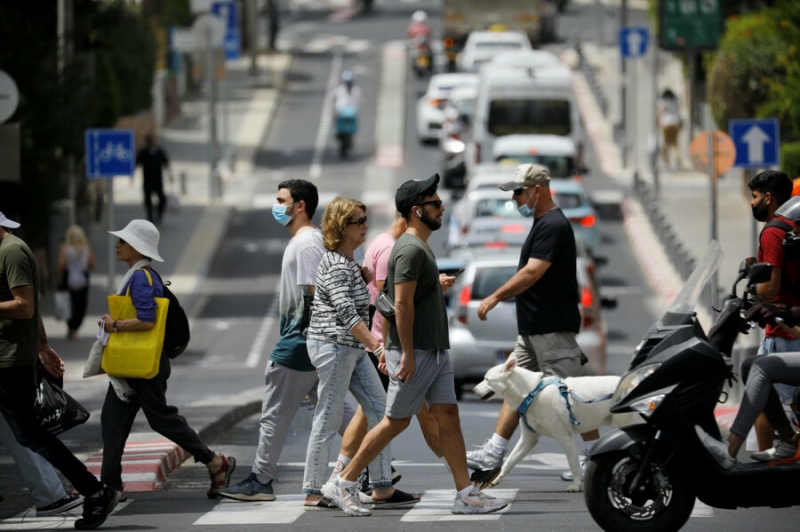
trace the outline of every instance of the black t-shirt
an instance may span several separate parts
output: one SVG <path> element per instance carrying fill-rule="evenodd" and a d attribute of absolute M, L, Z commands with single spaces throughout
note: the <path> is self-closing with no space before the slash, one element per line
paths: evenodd
<path fill-rule="evenodd" d="M 162 168 L 167 166 L 169 162 L 167 155 L 160 147 L 155 146 L 152 148 L 144 147 L 137 153 L 137 165 L 141 165 L 143 170 L 143 178 L 148 184 L 159 185 L 163 184 L 162 172 Z"/>
<path fill-rule="evenodd" d="M 571 332 L 578 333 L 581 319 L 578 306 L 579 300 L 576 272 L 576 245 L 572 226 L 561 210 L 557 207 L 537 219 L 522 248 L 518 269 L 522 269 L 531 257 L 552 263 L 544 275 L 532 286 L 517 297 L 516 302 L 518 331 L 520 335 L 532 335 L 559 332 Z"/>

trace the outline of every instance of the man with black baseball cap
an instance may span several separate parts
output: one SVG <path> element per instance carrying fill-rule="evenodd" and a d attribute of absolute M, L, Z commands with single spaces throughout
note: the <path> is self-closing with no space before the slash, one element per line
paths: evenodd
<path fill-rule="evenodd" d="M 40 426 L 34 408 L 36 389 L 36 364 L 39 359 L 47 371 L 57 377 L 64 376 L 63 361 L 49 345 L 38 309 L 38 278 L 34 256 L 27 244 L 6 230 L 19 228 L 20 224 L 8 218 L 0 211 L 0 403 L 1 409 L 15 437 L 20 443 L 42 456 L 62 473 L 84 498 L 83 516 L 74 523 L 76 529 L 93 529 L 100 526 L 119 501 L 119 493 L 103 485 L 68 449 L 61 440 Z"/>
<path fill-rule="evenodd" d="M 395 304 L 395 318 L 392 322 L 384 321 L 384 330 L 388 330 L 386 348 L 380 362 L 385 364 L 390 380 L 387 396 L 385 418 L 366 435 L 353 460 L 334 478 L 323 486 L 322 492 L 349 515 L 360 516 L 372 513 L 361 505 L 355 486 L 359 473 L 398 435 L 408 427 L 411 419 L 420 409 L 426 400 L 439 426 L 441 448 L 458 490 L 452 510 L 453 514 L 472 514 L 495 512 L 507 506 L 507 501 L 491 497 L 476 489 L 471 483 L 466 462 L 466 454 L 455 393 L 453 372 L 448 353 L 449 337 L 447 317 L 437 264 L 427 239 L 441 227 L 444 205 L 437 192 L 439 175 L 435 174 L 428 179 L 406 181 L 396 190 L 395 201 L 397 210 L 407 221 L 408 227 L 394 245 L 389 259 L 386 283 L 388 294 Z"/>

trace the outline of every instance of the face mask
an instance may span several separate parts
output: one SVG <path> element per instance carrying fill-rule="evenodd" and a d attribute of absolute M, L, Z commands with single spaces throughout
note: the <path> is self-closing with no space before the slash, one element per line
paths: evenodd
<path fill-rule="evenodd" d="M 287 209 L 292 205 L 294 205 L 294 203 L 286 205 L 282 204 L 273 204 L 272 211 L 273 216 L 277 222 L 283 226 L 287 226 L 291 220 L 292 216 L 286 213 Z"/>
<path fill-rule="evenodd" d="M 762 222 L 766 221 L 768 216 L 768 207 L 765 203 L 765 201 L 763 198 L 760 203 L 756 205 L 752 206 L 752 212 L 753 216 L 757 221 Z"/>
<path fill-rule="evenodd" d="M 517 210 L 524 217 L 530 217 L 534 215 L 536 205 L 538 201 L 538 196 L 535 201 L 533 208 L 529 207 L 527 204 L 530 198 L 530 193 L 525 203 L 519 206 Z"/>

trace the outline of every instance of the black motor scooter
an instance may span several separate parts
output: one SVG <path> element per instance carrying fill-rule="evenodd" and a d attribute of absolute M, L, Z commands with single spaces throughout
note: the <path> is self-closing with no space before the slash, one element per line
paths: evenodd
<path fill-rule="evenodd" d="M 622 428 L 608 433 L 593 445 L 584 480 L 585 501 L 592 517 L 604 530 L 617 532 L 636 531 L 659 532 L 677 531 L 686 523 L 697 499 L 712 507 L 730 509 L 759 506 L 782 507 L 800 504 L 800 463 L 785 465 L 769 465 L 761 463 L 738 463 L 732 470 L 724 470 L 708 452 L 696 434 L 695 424 L 719 439 L 720 433 L 714 415 L 716 403 L 727 398 L 723 390 L 725 382 L 735 377 L 730 357 L 737 336 L 751 328 L 742 315 L 753 303 L 756 284 L 768 280 L 772 271 L 770 264 L 756 264 L 753 259 L 744 260 L 730 294 L 707 336 L 696 318 L 694 308 L 703 287 L 721 262 L 721 249 L 713 240 L 707 256 L 698 266 L 666 314 L 652 326 L 635 350 L 628 372 L 622 376 L 613 399 L 612 413 L 639 412 L 647 423 Z M 737 297 L 737 285 L 745 279 L 748 283 L 742 295 Z"/>

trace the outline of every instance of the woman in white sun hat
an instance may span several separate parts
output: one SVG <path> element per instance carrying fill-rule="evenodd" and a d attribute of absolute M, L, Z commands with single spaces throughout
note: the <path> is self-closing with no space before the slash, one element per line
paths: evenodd
<path fill-rule="evenodd" d="M 142 408 L 152 429 L 179 445 L 192 455 L 196 461 L 206 464 L 211 477 L 211 486 L 207 494 L 209 498 L 217 498 L 219 489 L 228 485 L 236 464 L 235 458 L 212 452 L 200 439 L 196 432 L 178 412 L 177 408 L 167 404 L 165 394 L 170 373 L 170 358 L 162 354 L 158 375 L 150 379 L 125 378 L 130 393 L 124 393 L 110 383 L 101 414 L 102 433 L 104 450 L 101 477 L 106 484 L 120 491 L 124 489 L 121 475 L 123 450 L 137 412 Z M 154 297 L 163 297 L 163 286 L 160 276 L 152 269 L 151 261 L 164 262 L 158 251 L 160 235 L 158 229 L 151 222 L 135 218 L 123 230 L 109 232 L 118 238 L 116 245 L 116 258 L 130 266 L 118 287 L 117 294 L 123 295 L 130 289 L 130 295 L 137 312 L 137 318 L 116 321 L 107 314 L 101 318 L 105 331 L 112 334 L 119 331 L 147 331 L 154 326 L 156 303 Z M 151 269 L 152 286 L 143 268 Z"/>

